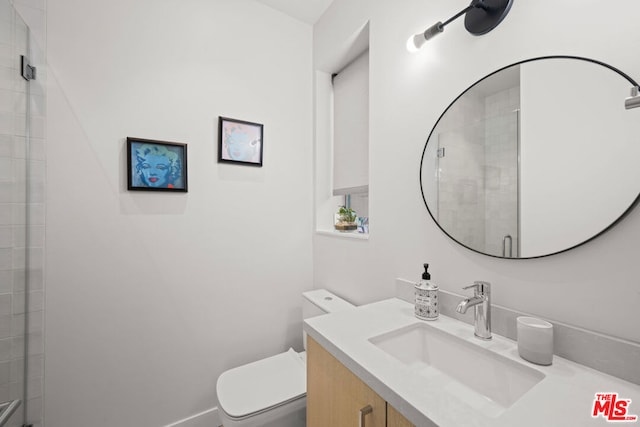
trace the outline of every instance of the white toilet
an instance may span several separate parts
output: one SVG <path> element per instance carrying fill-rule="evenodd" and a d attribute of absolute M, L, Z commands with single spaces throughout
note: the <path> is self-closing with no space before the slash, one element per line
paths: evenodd
<path fill-rule="evenodd" d="M 292 348 L 289 351 L 226 371 L 219 376 L 216 386 L 219 404 L 218 409 L 224 427 L 304 427 L 306 423 L 306 352 L 297 353 Z M 331 293 L 323 289 L 319 289 L 303 293 L 303 318 L 306 319 L 326 313 L 352 309 L 353 305 Z M 306 334 L 304 334 L 304 346 L 306 351 Z"/>

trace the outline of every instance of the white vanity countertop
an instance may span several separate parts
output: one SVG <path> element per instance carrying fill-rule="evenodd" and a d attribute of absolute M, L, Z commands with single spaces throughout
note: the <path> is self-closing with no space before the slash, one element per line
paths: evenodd
<path fill-rule="evenodd" d="M 347 310 L 305 320 L 304 330 L 356 375 L 418 427 L 438 426 L 442 427 L 483 426 L 580 427 L 612 425 L 601 416 L 591 417 L 596 393 L 618 393 L 618 399 L 631 399 L 627 415 L 638 415 L 638 421 L 617 423 L 624 425 L 640 425 L 640 386 L 594 370 L 554 355 L 553 365 L 542 367 L 519 358 L 516 342 L 495 334 L 490 342 L 474 338 L 473 326 L 442 315 L 436 321 L 424 322 L 414 317 L 413 304 L 394 298 Z M 544 374 L 544 378 L 509 407 L 497 416 L 491 417 L 479 412 L 457 394 L 428 381 L 427 377 L 417 374 L 409 367 L 371 343 L 369 339 L 393 330 L 425 322 L 430 326 L 458 337 Z"/>

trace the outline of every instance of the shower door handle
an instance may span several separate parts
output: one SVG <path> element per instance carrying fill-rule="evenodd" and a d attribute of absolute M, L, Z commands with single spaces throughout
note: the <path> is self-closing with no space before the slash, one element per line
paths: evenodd
<path fill-rule="evenodd" d="M 370 414 L 374 411 L 371 405 L 368 405 L 359 410 L 359 427 L 366 427 L 365 425 L 366 419 L 366 415 Z"/>
<path fill-rule="evenodd" d="M 513 258 L 513 240 L 511 236 L 512 235 L 505 235 L 503 239 L 503 245 L 502 256 L 506 258 L 506 245 L 507 239 L 509 242 L 509 258 Z"/>

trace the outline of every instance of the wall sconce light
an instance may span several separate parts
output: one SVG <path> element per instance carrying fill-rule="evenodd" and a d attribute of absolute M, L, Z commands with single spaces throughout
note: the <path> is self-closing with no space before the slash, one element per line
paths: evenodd
<path fill-rule="evenodd" d="M 413 51 L 420 49 L 425 42 L 443 31 L 444 27 L 461 16 L 465 14 L 465 27 L 472 35 L 482 35 L 487 33 L 499 25 L 510 10 L 513 0 L 472 0 L 470 5 L 455 15 L 444 22 L 438 22 L 422 32 L 410 37 L 407 43 L 408 50 Z"/>
<path fill-rule="evenodd" d="M 631 96 L 626 98 L 625 101 L 625 109 L 629 109 L 636 108 L 640 107 L 640 102 L 639 87 L 635 86 L 631 88 Z"/>

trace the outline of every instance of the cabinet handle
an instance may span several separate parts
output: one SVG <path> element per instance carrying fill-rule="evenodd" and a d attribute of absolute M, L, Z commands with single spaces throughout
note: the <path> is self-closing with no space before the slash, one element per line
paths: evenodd
<path fill-rule="evenodd" d="M 365 419 L 366 415 L 373 413 L 373 409 L 371 405 L 368 405 L 359 410 L 359 427 L 365 427 Z"/>

